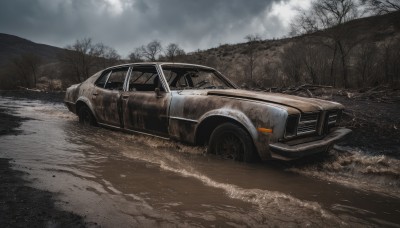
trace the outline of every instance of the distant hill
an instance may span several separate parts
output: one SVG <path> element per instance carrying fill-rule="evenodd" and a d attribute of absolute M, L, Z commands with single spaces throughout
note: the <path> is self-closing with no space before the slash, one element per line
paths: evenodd
<path fill-rule="evenodd" d="M 57 61 L 57 55 L 63 52 L 64 49 L 48 45 L 43 44 L 39 44 L 23 38 L 17 36 L 1 33 L 0 34 L 0 66 L 6 64 L 9 60 L 22 54 L 28 53 L 32 53 L 40 57 L 44 63 L 49 63 Z"/>
<path fill-rule="evenodd" d="M 297 51 L 300 56 L 305 55 L 306 43 L 314 37 L 324 37 L 325 33 L 334 33 L 337 28 L 331 28 L 327 30 L 318 31 L 313 34 L 309 34 L 288 38 L 258 41 L 255 43 L 250 43 L 224 44 L 217 47 L 206 50 L 200 50 L 188 54 L 182 61 L 208 65 L 216 68 L 226 75 L 230 77 L 236 82 L 240 84 L 248 81 L 248 56 L 249 48 L 252 44 L 256 46 L 254 55 L 255 59 L 255 70 L 253 80 L 261 81 L 260 83 L 268 86 L 272 86 L 276 85 L 277 79 L 290 78 L 283 70 L 284 65 L 287 61 L 284 56 L 290 47 L 297 45 L 300 47 Z M 376 53 L 381 55 L 385 45 L 389 42 L 395 42 L 400 39 L 400 11 L 396 11 L 388 14 L 357 19 L 343 24 L 341 28 L 349 32 L 351 40 L 359 40 L 359 43 L 370 43 L 374 44 L 380 53 Z M 349 69 L 354 71 L 355 57 L 358 51 L 359 47 L 355 47 L 352 51 L 350 58 Z M 282 83 L 287 85 L 293 82 L 286 81 Z M 328 52 L 325 56 L 331 56 Z M 338 74 L 339 70 L 335 69 Z"/>

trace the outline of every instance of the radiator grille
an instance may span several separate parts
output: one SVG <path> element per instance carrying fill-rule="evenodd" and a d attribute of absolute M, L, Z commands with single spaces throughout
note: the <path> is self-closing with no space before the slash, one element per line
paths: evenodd
<path fill-rule="evenodd" d="M 332 111 L 328 113 L 327 121 L 328 125 L 335 125 L 337 123 L 338 119 L 338 115 L 339 115 L 337 111 Z"/>
<path fill-rule="evenodd" d="M 297 130 L 297 135 L 311 134 L 316 132 L 317 131 L 317 127 L 319 114 L 317 113 L 311 113 L 309 114 L 303 114 L 300 119 Z"/>
<path fill-rule="evenodd" d="M 285 133 L 284 137 L 289 140 L 293 138 L 298 136 L 302 138 L 307 137 L 326 134 L 333 128 L 337 126 L 341 118 L 342 110 L 326 110 L 328 111 L 323 111 L 315 113 L 303 113 L 299 116 L 300 115 L 292 115 L 288 117 L 286 124 Z"/>

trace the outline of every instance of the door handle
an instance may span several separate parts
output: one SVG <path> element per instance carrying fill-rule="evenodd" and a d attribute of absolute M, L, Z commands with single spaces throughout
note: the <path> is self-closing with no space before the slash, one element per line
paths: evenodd
<path fill-rule="evenodd" d="M 126 99 L 129 98 L 129 95 L 122 95 L 122 99 Z"/>
<path fill-rule="evenodd" d="M 98 94 L 99 93 L 93 93 L 92 96 L 93 101 L 95 98 L 96 100 L 96 98 Z"/>

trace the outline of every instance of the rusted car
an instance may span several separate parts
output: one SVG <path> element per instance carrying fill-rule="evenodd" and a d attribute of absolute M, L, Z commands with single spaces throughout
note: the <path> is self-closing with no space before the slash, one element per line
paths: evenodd
<path fill-rule="evenodd" d="M 271 159 L 292 160 L 308 155 L 327 151 L 337 141 L 352 131 L 337 126 L 344 107 L 338 103 L 317 99 L 313 99 L 281 94 L 241 90 L 227 78 L 212 68 L 198 65 L 170 63 L 136 63 L 111 67 L 97 73 L 82 83 L 71 86 L 66 91 L 65 102 L 69 110 L 77 114 L 81 123 L 101 126 L 177 140 L 196 145 L 208 145 L 207 151 L 231 159 L 249 162 L 259 159 L 266 160 Z"/>

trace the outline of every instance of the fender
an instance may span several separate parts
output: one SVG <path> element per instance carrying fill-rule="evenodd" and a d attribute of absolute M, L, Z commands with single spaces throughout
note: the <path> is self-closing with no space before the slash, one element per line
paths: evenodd
<path fill-rule="evenodd" d="M 77 105 L 78 102 L 82 102 L 86 104 L 89 108 L 96 120 L 97 122 L 98 118 L 96 112 L 94 110 L 93 106 L 91 102 L 87 97 L 82 96 L 78 98 L 76 102 Z M 77 113 L 78 114 L 79 116 L 79 113 Z M 76 111 L 78 112 L 78 110 Z"/>
<path fill-rule="evenodd" d="M 213 117 L 223 117 L 231 119 L 241 124 L 249 133 L 252 138 L 254 143 L 256 142 L 258 138 L 258 134 L 256 129 L 251 120 L 242 112 L 241 111 L 228 108 L 224 108 L 220 109 L 212 110 L 208 112 L 207 112 L 201 116 L 199 120 L 195 130 L 197 136 L 198 125 L 199 126 L 200 126 L 202 122 L 208 118 Z"/>

